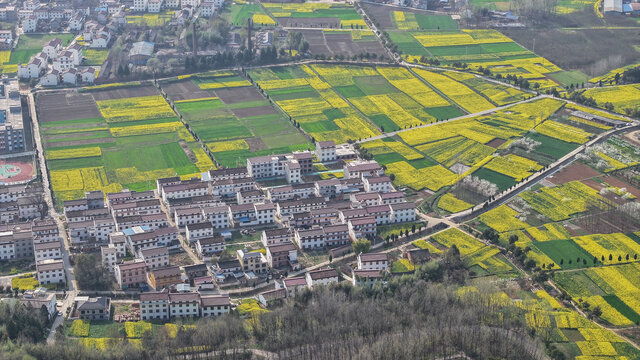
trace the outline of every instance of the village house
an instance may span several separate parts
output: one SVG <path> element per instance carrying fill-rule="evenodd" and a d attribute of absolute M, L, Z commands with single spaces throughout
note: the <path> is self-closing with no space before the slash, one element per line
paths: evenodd
<path fill-rule="evenodd" d="M 281 244 L 268 246 L 266 248 L 266 255 L 267 263 L 270 268 L 290 267 L 295 269 L 299 268 L 299 264 L 297 260 L 297 249 L 293 243 L 289 242 Z"/>
<path fill-rule="evenodd" d="M 332 268 L 327 269 L 315 270 L 307 273 L 305 275 L 308 288 L 311 289 L 316 286 L 323 285 L 327 285 L 339 282 L 339 276 L 336 270 Z"/>
<path fill-rule="evenodd" d="M 152 248 L 140 249 L 138 253 L 139 258 L 144 261 L 148 269 L 156 269 L 165 267 L 169 265 L 169 253 L 168 248 L 164 247 L 156 247 Z"/>
<path fill-rule="evenodd" d="M 139 287 L 145 285 L 147 281 L 146 263 L 141 259 L 136 259 L 124 262 L 115 266 L 115 277 L 121 289 L 125 289 L 133 287 Z"/>
<path fill-rule="evenodd" d="M 224 237 L 220 236 L 213 236 L 211 237 L 200 238 L 196 240 L 195 245 L 196 252 L 200 258 L 220 253 L 225 250 L 226 244 Z"/>
<path fill-rule="evenodd" d="M 262 231 L 261 236 L 261 241 L 264 247 L 281 244 L 290 243 L 292 236 L 290 228 L 278 228 L 276 229 L 267 229 Z"/>
<path fill-rule="evenodd" d="M 76 304 L 76 310 L 78 314 L 78 318 L 84 320 L 110 320 L 110 315 L 111 299 L 107 297 L 102 297 L 92 298 L 84 296 L 79 296 L 75 298 Z"/>
<path fill-rule="evenodd" d="M 316 143 L 316 147 L 315 154 L 317 159 L 321 162 L 331 162 L 337 160 L 336 150 L 336 146 L 334 141 L 321 141 Z"/>
<path fill-rule="evenodd" d="M 367 253 L 365 254 L 362 253 L 358 254 L 357 267 L 360 270 L 371 270 L 382 271 L 384 272 L 388 270 L 388 263 L 387 254 L 383 253 Z"/>
<path fill-rule="evenodd" d="M 231 306 L 230 299 L 228 295 L 209 295 L 205 296 L 200 296 L 202 313 L 201 314 L 202 317 L 214 317 L 221 316 L 230 312 Z"/>
<path fill-rule="evenodd" d="M 165 291 L 160 292 L 146 292 L 140 294 L 140 320 L 151 320 L 155 319 L 160 320 L 169 320 L 169 293 Z"/>
<path fill-rule="evenodd" d="M 193 292 L 187 292 L 183 293 L 169 293 L 169 310 L 170 318 L 194 318 L 200 316 L 200 294 Z"/>
<path fill-rule="evenodd" d="M 157 290 L 160 290 L 164 288 L 169 288 L 173 285 L 175 285 L 183 282 L 181 277 L 182 273 L 178 266 L 172 266 L 159 269 L 154 269 L 149 272 L 149 283 L 151 287 Z"/>
<path fill-rule="evenodd" d="M 294 239 L 299 248 L 306 250 L 320 249 L 325 247 L 325 243 L 324 232 L 322 228 L 316 228 L 312 229 L 304 230 L 296 229 L 295 232 Z"/>
<path fill-rule="evenodd" d="M 58 259 L 48 259 L 36 263 L 36 269 L 38 282 L 42 285 L 47 284 L 58 284 L 65 283 L 66 281 L 64 266 L 63 261 Z"/>
<path fill-rule="evenodd" d="M 21 294 L 19 298 L 20 303 L 24 306 L 29 309 L 33 309 L 33 311 L 38 311 L 43 308 L 46 309 L 48 315 L 48 319 L 51 320 L 54 318 L 57 313 L 56 300 L 56 296 L 55 292 L 47 292 L 45 288 L 39 288 L 35 290 L 28 290 Z"/>
<path fill-rule="evenodd" d="M 237 250 L 236 252 L 237 258 L 241 265 L 244 272 L 264 273 L 268 270 L 266 257 L 260 252 L 246 252 L 243 250 Z"/>

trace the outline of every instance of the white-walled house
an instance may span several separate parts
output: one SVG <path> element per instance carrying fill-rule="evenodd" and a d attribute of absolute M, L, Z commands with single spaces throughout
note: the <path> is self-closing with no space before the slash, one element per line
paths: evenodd
<path fill-rule="evenodd" d="M 62 72 L 62 82 L 66 84 L 76 85 L 77 83 L 77 70 L 74 68 L 70 68 Z"/>
<path fill-rule="evenodd" d="M 50 69 L 40 80 L 40 84 L 43 86 L 55 86 L 59 85 L 59 79 L 60 73 L 59 71 L 55 69 Z"/>
<path fill-rule="evenodd" d="M 305 274 L 307 285 L 311 290 L 314 286 L 323 285 L 327 285 L 333 283 L 337 283 L 339 280 L 339 276 L 336 270 L 332 268 L 328 269 L 310 271 Z"/>
<path fill-rule="evenodd" d="M 81 81 L 84 83 L 93 84 L 95 80 L 96 71 L 94 67 L 89 67 L 81 70 Z"/>
<path fill-rule="evenodd" d="M 38 18 L 34 15 L 27 17 L 22 20 L 22 28 L 25 33 L 31 33 L 36 32 L 37 28 Z"/>
<path fill-rule="evenodd" d="M 388 263 L 387 254 L 383 253 L 372 253 L 362 254 L 361 252 L 358 256 L 357 268 L 360 270 L 369 270 L 386 271 L 388 268 Z"/>

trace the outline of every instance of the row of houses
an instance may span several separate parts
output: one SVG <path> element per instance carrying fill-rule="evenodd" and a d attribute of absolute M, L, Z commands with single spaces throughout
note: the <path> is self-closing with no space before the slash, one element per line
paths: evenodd
<path fill-rule="evenodd" d="M 46 43 L 39 54 L 34 55 L 27 64 L 22 64 L 18 65 L 18 77 L 25 79 L 36 79 L 40 78 L 40 84 L 44 86 L 56 86 L 62 83 L 73 85 L 80 83 L 85 83 L 90 84 L 94 82 L 96 73 L 94 67 L 86 67 L 79 70 L 79 67 L 83 59 L 83 46 L 74 41 L 68 47 L 64 48 L 62 40 L 58 38 L 54 38 Z"/>

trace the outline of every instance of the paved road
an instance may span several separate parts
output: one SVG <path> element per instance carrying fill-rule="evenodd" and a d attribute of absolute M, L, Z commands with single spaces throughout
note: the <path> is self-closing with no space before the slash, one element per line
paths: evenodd
<path fill-rule="evenodd" d="M 465 115 L 453 118 L 438 122 L 430 123 L 406 129 L 403 129 L 391 132 L 387 132 L 383 134 L 358 141 L 356 143 L 363 143 L 374 140 L 381 139 L 394 136 L 400 133 L 411 130 L 422 128 L 426 128 L 445 123 L 452 122 L 474 117 L 491 114 L 492 113 L 515 105 L 529 102 L 537 100 L 544 97 L 549 97 L 546 95 L 538 95 L 531 98 L 507 105 L 502 106 L 490 109 L 475 113 Z"/>
<path fill-rule="evenodd" d="M 70 249 L 70 241 L 67 235 L 62 219 L 62 215 L 57 212 L 54 206 L 49 178 L 44 157 L 44 153 L 38 124 L 34 97 L 32 92 L 23 92 L 23 94 L 28 96 L 29 107 L 32 119 L 33 131 L 36 149 L 38 153 L 38 161 L 40 168 L 44 190 L 44 198 L 47 205 L 50 217 L 56 222 L 63 244 L 62 252 L 68 288 L 67 295 L 64 300 L 60 303 L 59 310 L 61 314 L 55 320 L 47 340 L 49 342 L 53 341 L 56 329 L 62 322 L 62 318 L 66 313 L 67 309 L 71 307 L 75 298 L 77 285 L 69 257 Z"/>

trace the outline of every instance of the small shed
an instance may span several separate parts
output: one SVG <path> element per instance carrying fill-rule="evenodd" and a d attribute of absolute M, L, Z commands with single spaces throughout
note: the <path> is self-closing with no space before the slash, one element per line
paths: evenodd
<path fill-rule="evenodd" d="M 131 62 L 135 65 L 145 65 L 152 56 L 154 51 L 155 44 L 152 42 L 140 41 L 142 42 L 137 42 L 133 44 L 131 49 L 129 52 L 129 57 Z"/>

